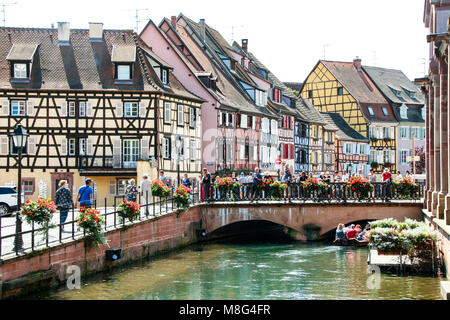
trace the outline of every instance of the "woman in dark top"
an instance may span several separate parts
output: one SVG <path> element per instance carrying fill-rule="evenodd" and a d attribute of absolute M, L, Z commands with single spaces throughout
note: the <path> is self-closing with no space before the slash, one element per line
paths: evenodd
<path fill-rule="evenodd" d="M 65 223 L 70 209 L 73 208 L 73 201 L 71 192 L 68 187 L 67 181 L 66 180 L 62 180 L 59 184 L 59 189 L 56 191 L 55 196 L 55 203 L 57 207 L 60 212 L 60 224 L 64 224 Z M 60 228 L 64 231 L 64 225 Z"/>
<path fill-rule="evenodd" d="M 137 194 L 138 192 L 135 180 L 133 179 L 132 178 L 129 182 L 129 184 L 126 189 L 125 194 L 126 200 L 129 201 L 136 202 L 137 198 Z"/>
<path fill-rule="evenodd" d="M 208 201 L 210 200 L 211 184 L 211 174 L 206 170 L 208 169 L 203 169 L 202 186 L 202 200 L 204 201 Z"/>

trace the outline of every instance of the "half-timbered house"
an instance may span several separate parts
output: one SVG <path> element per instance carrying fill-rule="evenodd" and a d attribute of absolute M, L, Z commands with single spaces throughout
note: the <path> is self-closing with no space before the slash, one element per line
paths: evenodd
<path fill-rule="evenodd" d="M 347 122 L 337 113 L 321 113 L 324 119 L 335 126 L 337 130 L 335 134 L 335 149 L 332 156 L 335 166 L 335 170 L 341 173 L 346 172 L 350 174 L 353 173 L 357 174 L 361 168 L 363 171 L 364 176 L 369 174 L 370 166 L 368 160 L 370 152 L 369 139 L 365 137 L 349 126 Z"/>
<path fill-rule="evenodd" d="M 319 61 L 305 81 L 300 94 L 305 98 L 309 99 L 320 112 L 326 112 L 339 113 L 349 125 L 365 137 L 371 138 L 371 162 L 377 172 L 381 172 L 384 167 L 390 167 L 393 172 L 397 168 L 396 145 L 396 132 L 398 123 L 391 107 L 384 97 L 362 68 L 360 59 L 356 59 L 352 62 Z"/>
<path fill-rule="evenodd" d="M 160 136 L 166 134 L 159 126 L 164 120 L 162 111 L 166 102 L 178 110 L 177 105 L 183 105 L 186 116 L 185 122 L 189 127 L 189 107 L 197 110 L 203 101 L 185 89 L 170 72 L 170 66 L 157 60 L 132 30 L 104 30 L 101 23 L 91 23 L 89 29 L 70 29 L 69 23 L 58 23 L 58 29 L 10 28 L 0 28 L 0 37 L 5 40 L 0 43 L 0 98 L 1 102 L 0 127 L 0 168 L 2 172 L 0 184 L 14 184 L 17 176 L 18 158 L 8 135 L 20 123 L 30 134 L 22 163 L 23 185 L 30 185 L 29 197 L 52 197 L 60 180 L 67 180 L 75 192 L 87 177 L 94 179 L 97 198 L 112 197 L 123 194 L 126 180 L 132 178 L 140 180 L 145 172 L 155 177 L 158 167 L 167 167 L 162 158 Z M 182 166 L 184 172 L 200 174 L 200 165 L 192 165 L 190 161 Z M 200 134 L 197 129 L 183 132 L 193 139 L 200 139 Z"/>

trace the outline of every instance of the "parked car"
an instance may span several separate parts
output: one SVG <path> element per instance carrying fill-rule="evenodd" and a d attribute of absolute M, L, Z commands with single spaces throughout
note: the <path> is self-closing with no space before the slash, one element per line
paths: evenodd
<path fill-rule="evenodd" d="M 17 210 L 17 192 L 14 187 L 4 186 L 0 186 L 0 217 L 5 216 L 11 215 L 13 212 Z M 22 202 L 24 202 L 24 194 L 22 191 Z"/>

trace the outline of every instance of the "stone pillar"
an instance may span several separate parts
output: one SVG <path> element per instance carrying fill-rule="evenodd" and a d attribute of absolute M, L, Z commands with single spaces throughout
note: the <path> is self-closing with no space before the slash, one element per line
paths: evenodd
<path fill-rule="evenodd" d="M 428 190 L 430 190 L 430 174 L 428 169 L 429 149 L 429 134 L 427 129 L 429 125 L 428 122 L 428 116 L 429 94 L 430 86 L 428 82 L 426 86 L 423 90 L 422 89 L 424 96 L 424 100 L 425 120 L 425 146 L 424 150 L 426 162 L 425 163 L 425 171 L 426 179 L 425 183 L 424 202 L 424 209 L 427 209 L 428 199 Z"/>
<path fill-rule="evenodd" d="M 434 154 L 434 183 L 432 197 L 432 212 L 434 217 L 438 217 L 437 209 L 438 203 L 438 196 L 440 189 L 440 100 L 440 78 L 439 74 L 433 75 L 434 91 L 434 113 L 433 118 L 434 128 L 434 146 L 433 150 Z"/>
<path fill-rule="evenodd" d="M 446 190 L 448 191 L 448 193 L 445 198 L 445 202 L 444 219 L 447 225 L 450 225 L 450 190 Z M 448 167 L 450 164 L 450 147 L 446 150 L 448 151 L 447 156 L 448 161 L 447 164 L 447 187 L 448 185 L 448 181 L 450 181 L 450 169 L 449 171 Z M 447 89 L 450 85 L 450 64 L 447 63 L 448 70 L 447 73 Z M 447 114 L 447 128 L 450 128 L 450 117 L 448 117 L 448 112 Z M 449 146 L 450 144 L 450 137 L 448 134 L 448 129 L 447 132 L 447 146 Z M 450 103 L 450 99 L 448 95 L 449 91 L 447 90 L 447 108 L 448 106 L 449 101 Z M 449 54 L 450 52 L 450 47 L 448 50 Z"/>
<path fill-rule="evenodd" d="M 434 122 L 434 89 L 435 91 L 434 84 L 431 77 L 429 83 L 429 99 L 427 105 L 427 110 L 426 114 L 427 120 L 427 127 L 426 125 L 427 133 L 427 145 L 428 145 L 426 161 L 427 171 L 429 178 L 429 187 L 427 190 L 427 211 L 432 212 L 432 195 L 434 188 L 434 128 L 433 130 Z"/>
<path fill-rule="evenodd" d="M 447 110 L 448 104 L 448 67 L 446 63 L 443 58 L 440 62 L 440 132 L 440 191 L 438 195 L 437 217 L 444 220 L 445 201 L 445 197 L 448 193 L 448 120 L 448 114 Z"/>

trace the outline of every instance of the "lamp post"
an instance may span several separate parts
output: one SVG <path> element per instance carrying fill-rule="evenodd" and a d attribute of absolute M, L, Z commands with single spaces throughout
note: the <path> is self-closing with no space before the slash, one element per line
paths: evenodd
<path fill-rule="evenodd" d="M 21 177 L 21 173 L 22 165 L 21 167 L 22 157 L 22 150 L 26 145 L 27 139 L 29 135 L 23 127 L 23 126 L 19 124 L 10 135 L 12 137 L 14 146 L 17 150 L 18 160 L 18 178 L 17 189 L 18 193 L 17 200 L 16 226 L 16 229 L 13 249 L 16 253 L 23 250 L 22 225 L 22 221 L 20 215 L 20 211 L 22 203 L 22 192 Z"/>
<path fill-rule="evenodd" d="M 177 136 L 176 139 L 175 144 L 177 151 L 177 178 L 178 184 L 177 186 L 181 185 L 180 168 L 181 152 L 182 148 L 183 140 L 181 136 Z"/>

